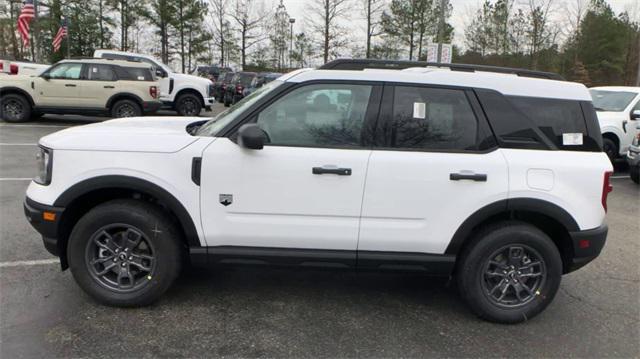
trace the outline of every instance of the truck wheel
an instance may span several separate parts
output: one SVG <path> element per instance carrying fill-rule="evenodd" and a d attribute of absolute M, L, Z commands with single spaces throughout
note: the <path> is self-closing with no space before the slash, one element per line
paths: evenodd
<path fill-rule="evenodd" d="M 554 297 L 559 287 L 562 273 L 562 263 L 558 249 L 550 238 L 537 228 L 523 222 L 509 221 L 485 227 L 464 250 L 457 266 L 457 280 L 462 296 L 476 315 L 486 320 L 503 323 L 518 323 L 532 318 L 544 310 Z"/>
<path fill-rule="evenodd" d="M 618 157 L 619 153 L 618 147 L 612 139 L 608 138 L 603 138 L 603 150 L 607 155 L 613 164 Z"/>
<path fill-rule="evenodd" d="M 640 166 L 636 166 L 634 167 L 630 167 L 629 170 L 631 179 L 637 184 L 639 184 L 640 182 Z"/>
<path fill-rule="evenodd" d="M 193 94 L 188 93 L 182 95 L 178 97 L 175 107 L 179 115 L 184 116 L 198 116 L 202 109 L 202 105 L 201 101 L 197 96 Z"/>
<path fill-rule="evenodd" d="M 31 114 L 32 110 L 29 101 L 24 96 L 17 94 L 7 94 L 0 97 L 0 118 L 7 122 L 14 123 L 25 122 L 31 119 Z"/>
<path fill-rule="evenodd" d="M 224 106 L 226 107 L 230 107 L 231 101 L 229 98 L 230 97 L 226 94 L 225 93 L 224 100 Z"/>
<path fill-rule="evenodd" d="M 147 305 L 155 301 L 169 288 L 180 272 L 182 263 L 181 236 L 171 218 L 158 208 L 148 203 L 132 200 L 115 200 L 97 206 L 80 219 L 71 233 L 67 250 L 69 265 L 74 278 L 82 289 L 98 301 L 107 305 L 127 307 Z"/>
<path fill-rule="evenodd" d="M 127 99 L 123 99 L 118 101 L 112 106 L 111 113 L 112 118 L 120 118 L 133 117 L 137 117 L 142 115 L 142 111 L 139 105 L 135 101 Z"/>

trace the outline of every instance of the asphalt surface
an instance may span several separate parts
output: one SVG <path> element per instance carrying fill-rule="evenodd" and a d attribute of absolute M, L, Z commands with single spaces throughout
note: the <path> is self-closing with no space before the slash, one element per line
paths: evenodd
<path fill-rule="evenodd" d="M 599 258 L 581 270 L 563 277 L 561 288 L 553 303 L 541 315 L 523 324 L 509 326 L 487 323 L 473 316 L 446 279 L 431 279 L 416 275 L 396 276 L 382 274 L 258 269 L 193 270 L 185 273 L 156 305 L 139 309 L 117 309 L 97 304 L 78 288 L 69 272 L 61 272 L 53 257 L 45 251 L 38 235 L 25 220 L 22 210 L 24 193 L 34 172 L 35 144 L 39 137 L 63 128 L 103 119 L 58 116 L 23 125 L 11 125 L 0 121 L 0 358 L 71 357 L 338 357 L 606 357 L 627 358 L 640 356 L 640 219 L 640 190 L 623 171 L 613 178 L 614 191 L 609 198 L 608 222 L 610 231 L 607 244 Z"/>

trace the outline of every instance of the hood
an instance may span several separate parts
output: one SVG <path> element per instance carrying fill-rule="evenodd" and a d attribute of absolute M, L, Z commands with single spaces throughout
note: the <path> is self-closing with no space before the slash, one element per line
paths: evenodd
<path fill-rule="evenodd" d="M 173 73 L 169 76 L 177 80 L 187 82 L 194 85 L 206 87 L 214 83 L 210 80 L 202 77 L 192 75 L 176 73 Z"/>
<path fill-rule="evenodd" d="M 28 75 L 14 75 L 4 74 L 4 73 L 0 75 L 0 88 L 7 86 L 15 86 L 19 84 L 29 84 L 32 80 L 32 76 Z"/>
<path fill-rule="evenodd" d="M 176 152 L 197 141 L 198 137 L 191 136 L 185 129 L 189 124 L 204 119 L 197 117 L 141 117 L 110 120 L 99 123 L 75 127 L 56 132 L 40 139 L 40 144 L 48 148 L 63 150 L 108 151 L 129 152 L 144 152 L 167 153 Z"/>
<path fill-rule="evenodd" d="M 625 116 L 625 112 L 603 111 L 596 111 L 597 117 L 600 122 L 605 121 L 617 121 L 625 119 L 628 119 L 628 116 Z"/>

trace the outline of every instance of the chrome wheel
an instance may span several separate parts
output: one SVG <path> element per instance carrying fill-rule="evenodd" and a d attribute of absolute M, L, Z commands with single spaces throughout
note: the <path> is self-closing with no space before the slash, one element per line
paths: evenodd
<path fill-rule="evenodd" d="M 538 295 L 545 282 L 547 274 L 545 262 L 540 254 L 531 247 L 523 245 L 509 245 L 499 249 L 489 256 L 484 266 L 482 274 L 482 282 L 484 293 L 492 303 L 502 307 L 511 308 L 522 306 L 530 302 Z"/>
<path fill-rule="evenodd" d="M 85 261 L 91 277 L 104 287 L 115 292 L 129 292 L 137 290 L 145 286 L 153 278 L 156 267 L 155 253 L 152 244 L 140 230 L 130 225 L 124 224 L 113 224 L 99 229 L 88 241 L 85 252 Z"/>

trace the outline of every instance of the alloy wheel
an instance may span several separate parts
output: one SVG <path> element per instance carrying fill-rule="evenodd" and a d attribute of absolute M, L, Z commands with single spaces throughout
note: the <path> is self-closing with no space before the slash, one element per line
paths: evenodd
<path fill-rule="evenodd" d="M 24 108 L 21 102 L 14 99 L 8 99 L 3 105 L 3 113 L 7 118 L 8 120 L 17 121 L 21 119 L 24 113 Z"/>

